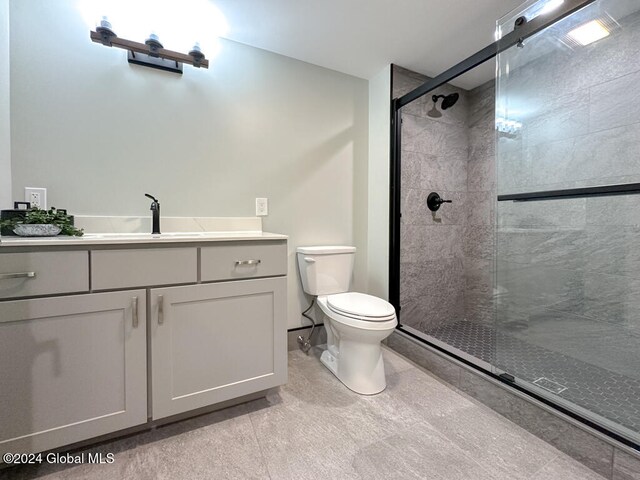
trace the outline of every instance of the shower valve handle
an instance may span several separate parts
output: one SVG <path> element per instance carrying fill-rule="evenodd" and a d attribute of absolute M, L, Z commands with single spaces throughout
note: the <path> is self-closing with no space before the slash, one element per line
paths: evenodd
<path fill-rule="evenodd" d="M 428 196 L 427 201 L 427 205 L 430 210 L 434 212 L 438 210 L 443 203 L 452 203 L 452 200 L 446 200 L 440 197 L 438 193 L 432 191 Z"/>

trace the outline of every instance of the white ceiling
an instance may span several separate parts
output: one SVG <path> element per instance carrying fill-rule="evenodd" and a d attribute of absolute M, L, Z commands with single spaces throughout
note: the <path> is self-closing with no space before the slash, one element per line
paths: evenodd
<path fill-rule="evenodd" d="M 226 38 L 327 68 L 367 79 L 378 73 L 390 62 L 430 76 L 435 76 L 493 42 L 496 20 L 521 4 L 524 0 L 212 0 L 225 16 L 230 27 Z M 494 76 L 494 67 L 492 63 L 475 69 L 452 83 L 464 88 L 473 88 Z"/>

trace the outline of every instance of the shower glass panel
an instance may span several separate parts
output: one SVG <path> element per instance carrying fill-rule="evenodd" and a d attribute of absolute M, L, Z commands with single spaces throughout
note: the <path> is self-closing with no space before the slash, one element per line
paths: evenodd
<path fill-rule="evenodd" d="M 636 0 L 599 0 L 498 56 L 495 122 L 496 130 L 497 196 L 493 305 L 496 324 L 481 331 L 494 350 L 489 357 L 495 372 L 512 374 L 516 383 L 599 424 L 636 443 L 640 443 L 640 193 L 609 194 L 617 185 L 640 183 L 640 3 Z M 529 2 L 523 9 L 498 22 L 499 35 L 511 32 L 517 16 L 530 17 L 554 2 Z M 566 197 L 550 199 L 536 198 L 537 192 L 560 191 Z M 531 194 L 527 201 L 509 201 L 510 194 Z M 605 187 L 594 191 L 582 187 Z"/>

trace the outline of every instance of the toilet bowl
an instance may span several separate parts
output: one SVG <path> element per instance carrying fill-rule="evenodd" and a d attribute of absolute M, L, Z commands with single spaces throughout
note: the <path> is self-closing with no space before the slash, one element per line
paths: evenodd
<path fill-rule="evenodd" d="M 317 296 L 317 303 L 324 316 L 324 322 L 327 333 L 327 346 L 321 355 L 321 362 L 346 386 L 357 393 L 370 395 L 378 393 L 386 388 L 386 382 L 381 342 L 392 333 L 397 325 L 397 320 L 394 307 L 384 300 L 377 297 L 361 293 L 349 291 L 355 252 L 355 247 L 298 247 L 297 252 L 299 269 L 303 286 L 306 293 Z"/>
<path fill-rule="evenodd" d="M 360 293 L 350 292 L 325 296 L 319 296 L 317 301 L 320 308 L 325 315 L 325 327 L 327 331 L 327 349 L 321 354 L 321 362 L 346 386 L 357 393 L 371 395 L 382 391 L 387 387 L 382 353 L 381 342 L 392 333 L 397 325 L 397 321 L 394 309 L 390 304 L 376 297 Z M 346 299 L 351 300 L 357 299 L 362 303 L 370 301 L 372 305 L 379 306 L 383 302 L 388 307 L 383 310 L 379 310 L 382 315 L 368 316 L 372 308 L 359 312 L 355 309 L 348 311 L 342 311 L 334 305 Z"/>

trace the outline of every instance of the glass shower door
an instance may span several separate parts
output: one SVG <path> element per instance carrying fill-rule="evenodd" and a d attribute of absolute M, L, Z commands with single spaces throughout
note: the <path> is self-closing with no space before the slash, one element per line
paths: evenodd
<path fill-rule="evenodd" d="M 516 382 L 638 443 L 640 438 L 640 198 L 635 183 L 640 182 L 640 61 L 640 2 L 626 0 L 599 0 L 499 56 L 496 101 L 496 135 L 497 193 L 494 302 L 495 314 L 494 365 L 496 372 L 512 375 Z M 512 30 L 515 18 L 540 12 L 546 2 L 531 2 L 521 11 L 499 22 L 498 30 L 507 33 Z"/>

